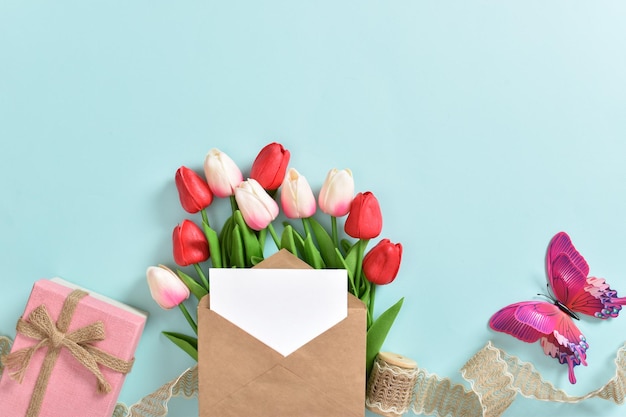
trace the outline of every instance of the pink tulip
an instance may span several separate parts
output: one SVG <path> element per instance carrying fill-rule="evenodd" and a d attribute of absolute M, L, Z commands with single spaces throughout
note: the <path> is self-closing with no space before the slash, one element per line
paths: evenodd
<path fill-rule="evenodd" d="M 283 181 L 281 189 L 281 205 L 286 216 L 290 218 L 307 218 L 312 216 L 316 210 L 316 204 L 315 197 L 308 182 L 305 177 L 300 175 L 296 169 L 292 168 L 288 171 Z"/>
<path fill-rule="evenodd" d="M 265 228 L 278 216 L 279 210 L 278 205 L 256 180 L 249 179 L 240 183 L 235 189 L 234 193 L 236 201 L 245 222 L 250 228 L 258 231 Z"/>
<path fill-rule="evenodd" d="M 206 179 L 213 194 L 221 198 L 228 197 L 234 194 L 234 190 L 243 180 L 243 176 L 240 170 L 231 158 L 226 154 L 214 148 L 206 155 L 204 163 L 204 170 Z"/>
<path fill-rule="evenodd" d="M 350 210 L 351 204 L 354 197 L 354 181 L 352 173 L 349 169 L 339 170 L 333 168 L 329 171 L 320 191 L 318 201 L 321 211 L 331 216 L 340 217 L 346 215 Z"/>
<path fill-rule="evenodd" d="M 188 288 L 173 271 L 161 265 L 157 267 L 153 266 L 148 267 L 146 274 L 148 284 L 152 298 L 156 301 L 159 306 L 164 309 L 171 309 L 179 305 L 185 300 L 189 298 L 190 292 Z"/>

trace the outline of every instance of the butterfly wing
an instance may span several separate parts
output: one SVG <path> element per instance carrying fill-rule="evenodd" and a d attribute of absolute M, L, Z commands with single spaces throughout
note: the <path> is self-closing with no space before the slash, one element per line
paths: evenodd
<path fill-rule="evenodd" d="M 572 262 L 577 269 L 586 277 L 589 273 L 589 267 L 586 261 L 573 245 L 568 234 L 564 232 L 558 232 L 551 240 L 549 244 L 546 258 L 547 264 L 547 271 L 548 277 L 552 276 L 552 261 L 556 259 L 559 254 L 565 254 Z"/>
<path fill-rule="evenodd" d="M 574 367 L 581 364 L 587 366 L 586 357 L 586 352 L 589 346 L 585 338 L 569 316 L 563 312 L 557 319 L 555 330 L 552 333 L 541 338 L 540 342 L 545 354 L 557 359 L 562 364 L 568 364 L 568 374 L 570 383 L 575 384 L 576 380 L 574 373 Z"/>
<path fill-rule="evenodd" d="M 617 298 L 617 292 L 611 289 L 603 278 L 588 277 L 589 269 L 587 262 L 574 247 L 568 235 L 563 231 L 554 236 L 549 245 L 547 253 L 547 270 L 549 283 L 557 299 L 571 310 L 603 319 L 611 317 L 617 317 L 622 305 L 626 305 L 626 298 Z"/>
<path fill-rule="evenodd" d="M 557 359 L 563 364 L 567 364 L 569 369 L 569 379 L 571 383 L 575 383 L 574 367 L 581 364 L 586 365 L 586 352 L 588 345 L 585 338 L 567 314 L 562 311 L 554 304 L 541 301 L 528 301 L 508 305 L 497 312 L 490 318 L 489 325 L 493 330 L 503 332 L 513 336 L 525 342 L 531 343 L 540 340 L 545 354 Z"/>
<path fill-rule="evenodd" d="M 492 316 L 489 322 L 490 327 L 494 330 L 508 334 L 528 343 L 532 343 L 553 332 L 557 322 L 557 316 L 560 311 L 552 304 L 541 301 L 528 301 L 512 304 L 501 309 Z"/>

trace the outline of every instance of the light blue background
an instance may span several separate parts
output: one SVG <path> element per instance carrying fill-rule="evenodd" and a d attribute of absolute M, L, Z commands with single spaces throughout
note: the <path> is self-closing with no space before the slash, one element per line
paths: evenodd
<path fill-rule="evenodd" d="M 487 329 L 488 317 L 507 303 L 531 299 L 545 288 L 544 253 L 550 237 L 565 229 L 591 265 L 592 274 L 608 278 L 613 287 L 626 294 L 626 192 L 626 81 L 626 5 L 619 1 L 404 1 L 318 2 L 99 1 L 30 2 L 3 0 L 0 5 L 0 251 L 2 260 L 0 333 L 12 336 L 34 280 L 58 276 L 148 311 L 150 318 L 120 400 L 130 404 L 181 373 L 193 362 L 160 334 L 161 330 L 187 331 L 181 314 L 160 310 L 151 299 L 143 275 L 148 265 L 173 264 L 170 239 L 173 227 L 188 215 L 179 206 L 173 176 L 180 164 L 200 170 L 205 153 L 214 146 L 229 154 L 246 173 L 261 146 L 278 140 L 292 152 L 291 165 L 307 177 L 317 192 L 329 168 L 351 168 L 359 191 L 371 190 L 379 199 L 385 220 L 382 236 L 404 245 L 404 259 L 398 280 L 378 292 L 378 313 L 404 295 L 405 305 L 383 348 L 412 358 L 429 371 L 464 384 L 458 369 L 489 340 L 526 361 L 532 361 L 547 379 L 571 394 L 583 394 L 599 387 L 614 375 L 614 353 L 626 340 L 626 318 L 603 322 L 583 318 L 580 326 L 590 342 L 589 366 L 575 369 L 579 383 L 570 387 L 565 367 L 544 356 L 538 344 L 529 345 Z M 626 409 L 598 399 L 571 406 L 518 399 L 504 415 L 619 416 Z M 169 415 L 185 417 L 197 414 L 195 401 L 174 400 Z"/>

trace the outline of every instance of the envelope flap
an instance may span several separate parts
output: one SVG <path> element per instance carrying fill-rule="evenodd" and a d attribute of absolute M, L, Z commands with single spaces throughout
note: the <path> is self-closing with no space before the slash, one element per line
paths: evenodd
<path fill-rule="evenodd" d="M 283 363 L 285 367 L 315 387 L 326 392 L 329 397 L 344 404 L 351 410 L 357 410 L 365 403 L 366 345 L 366 308 L 362 301 L 348 293 L 349 304 L 353 307 L 348 309 L 348 317 L 293 353 L 284 359 Z"/>
<path fill-rule="evenodd" d="M 198 337 L 199 367 L 200 375 L 199 384 L 201 391 L 212 393 L 202 399 L 209 399 L 208 404 L 212 404 L 221 398 L 234 392 L 256 377 L 262 374 L 277 364 L 283 356 L 216 313 L 209 309 L 210 298 L 208 294 L 200 300 L 198 307 L 198 314 L 199 332 Z"/>
<path fill-rule="evenodd" d="M 365 310 L 366 308 L 365 304 L 358 298 L 352 294 L 348 293 L 348 309 L 357 310 Z"/>

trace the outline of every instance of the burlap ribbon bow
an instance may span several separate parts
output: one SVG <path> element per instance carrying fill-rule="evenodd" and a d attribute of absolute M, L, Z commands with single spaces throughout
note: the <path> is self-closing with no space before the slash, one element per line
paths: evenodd
<path fill-rule="evenodd" d="M 96 377 L 98 392 L 104 394 L 111 391 L 111 387 L 100 370 L 99 364 L 118 372 L 126 374 L 131 370 L 133 360 L 125 361 L 109 354 L 90 344 L 105 339 L 104 324 L 99 321 L 68 333 L 69 326 L 76 307 L 80 300 L 88 294 L 81 290 L 74 290 L 65 300 L 56 324 L 51 318 L 45 305 L 38 306 L 30 313 L 27 320 L 20 318 L 17 324 L 16 331 L 39 342 L 31 347 L 21 349 L 2 357 L 2 362 L 10 372 L 12 378 L 21 383 L 32 358 L 35 352 L 40 348 L 47 347 L 47 352 L 40 370 L 30 402 L 26 417 L 35 417 L 39 415 L 40 408 L 45 394 L 49 379 L 61 349 L 65 348 L 71 353 L 73 357 Z"/>

